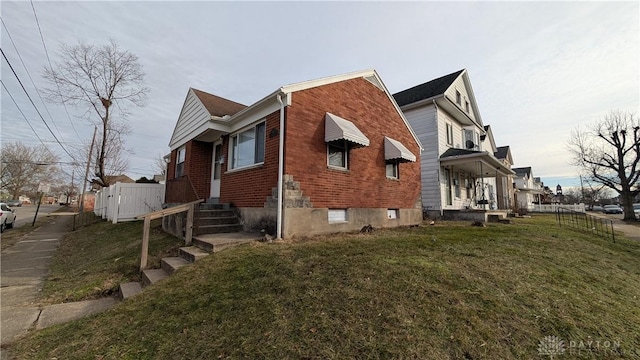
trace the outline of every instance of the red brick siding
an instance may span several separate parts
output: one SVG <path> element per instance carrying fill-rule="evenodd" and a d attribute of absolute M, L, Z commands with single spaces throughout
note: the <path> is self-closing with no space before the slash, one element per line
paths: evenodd
<path fill-rule="evenodd" d="M 184 175 L 188 175 L 197 193 L 198 198 L 205 199 L 209 197 L 210 191 L 212 156 L 213 147 L 212 143 L 203 142 L 192 140 L 185 144 L 186 155 L 184 166 Z M 177 154 L 178 149 L 171 152 L 171 160 L 167 168 L 167 181 L 175 179 L 175 173 Z M 166 199 L 178 199 L 183 195 L 166 194 Z M 185 201 L 183 198 L 179 201 Z"/>
<path fill-rule="evenodd" d="M 385 93 L 364 79 L 357 78 L 293 93 L 291 106 L 287 108 L 285 159 L 285 174 L 290 174 L 299 182 L 304 195 L 309 197 L 315 208 L 413 208 L 420 193 L 420 171 L 419 148 L 402 119 Z M 327 168 L 327 149 L 324 140 L 325 112 L 329 112 L 353 122 L 370 140 L 370 146 L 350 150 L 348 160 L 349 172 Z M 416 162 L 401 163 L 399 166 L 400 180 L 390 180 L 386 178 L 384 154 L 384 135 L 402 142 L 418 158 Z"/>
<path fill-rule="evenodd" d="M 188 142 L 186 148 L 185 175 L 189 175 L 191 181 L 200 199 L 208 199 L 210 192 L 212 166 L 212 161 L 213 143 L 192 140 Z"/>
<path fill-rule="evenodd" d="M 271 195 L 272 189 L 277 186 L 278 168 L 278 153 L 279 135 L 271 136 L 272 131 L 278 131 L 279 127 L 280 112 L 276 111 L 266 117 L 266 124 L 265 131 L 266 135 L 265 148 L 265 156 L 264 165 L 254 168 L 236 171 L 227 171 L 227 165 L 230 161 L 229 154 L 229 144 L 230 136 L 225 136 L 223 142 L 223 149 L 225 161 L 222 172 L 221 181 L 221 202 L 230 203 L 237 207 L 264 207 L 267 197 Z"/>
<path fill-rule="evenodd" d="M 172 150 L 170 156 L 170 162 L 167 166 L 167 180 L 171 180 L 175 178 L 175 170 L 176 164 L 177 150 Z"/>

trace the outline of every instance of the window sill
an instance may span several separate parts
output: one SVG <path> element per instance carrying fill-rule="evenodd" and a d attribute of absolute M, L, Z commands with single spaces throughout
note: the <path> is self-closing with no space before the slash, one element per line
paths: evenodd
<path fill-rule="evenodd" d="M 327 169 L 331 170 L 338 171 L 346 173 L 350 173 L 350 170 L 348 168 L 344 168 L 335 166 L 328 165 L 327 168 Z"/>
<path fill-rule="evenodd" d="M 400 181 L 400 179 L 396 177 L 391 177 L 387 176 L 386 179 L 392 181 Z"/>
<path fill-rule="evenodd" d="M 328 224 L 347 224 L 350 222 L 346 221 L 329 221 Z"/>
<path fill-rule="evenodd" d="M 260 163 L 254 164 L 236 168 L 232 169 L 228 169 L 225 173 L 225 174 L 239 172 L 246 170 L 248 170 L 262 167 L 264 166 L 264 162 L 262 162 Z"/>

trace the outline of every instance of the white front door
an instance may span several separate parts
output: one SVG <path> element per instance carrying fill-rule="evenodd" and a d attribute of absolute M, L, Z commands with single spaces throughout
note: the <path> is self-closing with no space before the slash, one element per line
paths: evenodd
<path fill-rule="evenodd" d="M 222 143 L 220 141 L 213 144 L 213 155 L 211 183 L 210 196 L 212 198 L 220 198 L 220 182 L 223 162 L 224 162 L 222 147 Z"/>

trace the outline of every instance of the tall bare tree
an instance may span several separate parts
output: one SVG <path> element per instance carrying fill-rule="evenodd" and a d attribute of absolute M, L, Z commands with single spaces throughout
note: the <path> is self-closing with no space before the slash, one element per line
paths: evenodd
<path fill-rule="evenodd" d="M 34 196 L 37 192 L 40 182 L 46 181 L 59 177 L 58 157 L 42 145 L 38 146 L 29 146 L 19 142 L 3 143 L 1 150 L 0 183 L 1 188 L 5 191 L 14 199 L 18 199 L 20 195 Z"/>
<path fill-rule="evenodd" d="M 621 198 L 625 220 L 631 220 L 635 219 L 632 205 L 634 199 L 640 192 L 638 185 L 640 174 L 640 121 L 637 116 L 619 111 L 613 111 L 586 130 L 577 129 L 572 132 L 569 142 L 569 149 L 573 155 L 574 164 L 583 169 L 589 175 L 589 180 L 603 185 L 617 192 Z"/>
<path fill-rule="evenodd" d="M 109 44 L 98 46 L 81 42 L 76 45 L 62 44 L 58 53 L 59 61 L 51 68 L 45 68 L 43 77 L 50 82 L 51 87 L 45 90 L 49 101 L 67 103 L 86 110 L 84 114 L 92 122 L 100 126 L 95 176 L 95 182 L 102 186 L 109 186 L 107 175 L 114 173 L 108 167 L 119 168 L 121 164 L 109 164 L 109 159 L 122 150 L 123 138 L 122 126 L 117 126 L 113 116 L 118 111 L 121 118 L 125 118 L 127 105 L 143 106 L 149 89 L 145 86 L 143 69 L 135 55 L 126 50 L 121 50 L 113 40 Z"/>

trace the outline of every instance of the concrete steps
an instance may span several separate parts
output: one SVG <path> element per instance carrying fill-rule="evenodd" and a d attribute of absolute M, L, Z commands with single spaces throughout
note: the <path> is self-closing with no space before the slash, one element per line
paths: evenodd
<path fill-rule="evenodd" d="M 236 233 L 210 234 L 198 236 L 193 238 L 193 246 L 183 247 L 179 248 L 179 257 L 168 257 L 161 260 L 161 269 L 147 269 L 142 271 L 142 281 L 125 283 L 120 284 L 120 295 L 122 300 L 135 296 L 143 291 L 144 287 L 149 286 L 166 278 L 181 268 L 212 254 L 227 248 L 244 244 L 260 239 L 260 234 Z"/>
<path fill-rule="evenodd" d="M 243 227 L 235 211 L 231 208 L 229 204 L 209 203 L 202 203 L 196 212 L 194 220 L 194 234 L 197 235 L 209 234 L 230 233 L 242 231 Z"/>

